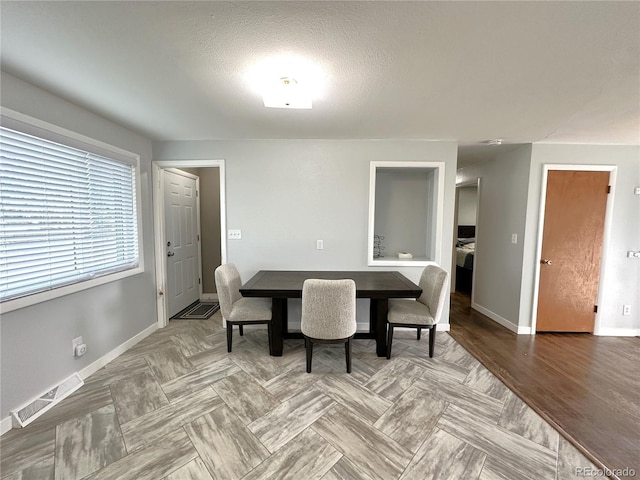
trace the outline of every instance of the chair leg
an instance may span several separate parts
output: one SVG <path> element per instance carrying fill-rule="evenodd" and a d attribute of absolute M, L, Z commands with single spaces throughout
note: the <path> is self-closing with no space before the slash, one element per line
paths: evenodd
<path fill-rule="evenodd" d="M 311 373 L 312 360 L 312 356 L 313 344 L 311 340 L 307 338 L 305 338 L 306 356 L 306 369 L 307 373 Z"/>
<path fill-rule="evenodd" d="M 421 332 L 422 328 L 420 327 L 418 327 L 417 330 L 417 340 L 419 341 L 421 338 Z"/>
<path fill-rule="evenodd" d="M 394 328 L 392 324 L 388 324 L 388 331 L 387 352 L 387 359 L 390 359 L 391 353 L 391 349 L 393 336 L 393 332 Z"/>
<path fill-rule="evenodd" d="M 233 324 L 232 324 L 227 321 L 226 327 L 227 329 L 227 342 L 228 352 L 230 353 L 232 350 L 232 336 Z"/>
<path fill-rule="evenodd" d="M 436 330 L 436 325 L 432 325 L 434 326 L 429 327 L 429 358 L 433 358 L 435 340 Z"/>
<path fill-rule="evenodd" d="M 241 324 L 237 325 L 239 326 L 239 332 L 240 336 L 243 336 L 243 325 Z"/>
<path fill-rule="evenodd" d="M 345 343 L 345 347 L 346 363 L 347 373 L 351 373 L 351 338 L 350 336 Z"/>

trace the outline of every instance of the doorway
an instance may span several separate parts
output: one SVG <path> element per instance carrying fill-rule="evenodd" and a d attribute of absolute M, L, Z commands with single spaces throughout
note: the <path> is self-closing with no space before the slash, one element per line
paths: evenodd
<path fill-rule="evenodd" d="M 202 288 L 201 276 L 200 231 L 200 207 L 198 193 L 200 189 L 199 177 L 183 170 L 173 169 L 166 169 L 162 172 L 163 180 L 163 188 L 165 231 L 167 287 L 165 293 L 167 301 L 168 314 L 170 318 L 200 299 Z"/>
<path fill-rule="evenodd" d="M 467 182 L 456 185 L 454 228 L 454 242 L 452 260 L 452 291 L 467 296 L 472 300 L 473 296 L 474 269 L 477 255 L 476 242 L 479 212 L 480 178 L 471 182 Z"/>
<path fill-rule="evenodd" d="M 572 165 L 562 166 L 544 166 L 543 183 L 536 271 L 536 289 L 534 303 L 537 307 L 532 324 L 532 330 L 536 332 L 580 332 L 595 333 L 597 329 L 597 309 L 601 278 L 602 256 L 612 205 L 611 185 L 615 185 L 615 167 L 581 166 Z"/>
<path fill-rule="evenodd" d="M 226 262 L 226 200 L 224 160 L 201 160 L 193 161 L 152 161 L 155 250 L 155 263 L 156 269 L 158 328 L 166 326 L 176 307 L 171 300 L 176 296 L 176 288 L 171 277 L 173 273 L 169 267 L 172 256 L 168 257 L 169 253 L 176 253 L 167 242 L 171 242 L 167 233 L 168 223 L 171 223 L 165 199 L 166 178 L 179 169 L 185 174 L 200 177 L 200 189 L 198 193 L 202 210 L 202 237 L 199 242 L 202 246 L 198 263 L 194 268 L 199 274 L 198 294 L 195 300 L 208 301 L 217 299 L 217 295 L 209 292 L 215 290 L 213 271 L 215 266 Z M 219 211 L 206 214 L 206 209 L 212 204 L 219 204 Z M 216 233 L 212 234 L 206 231 L 215 228 Z M 210 266 L 203 269 L 202 264 Z M 211 267 L 212 260 L 216 265 Z"/>

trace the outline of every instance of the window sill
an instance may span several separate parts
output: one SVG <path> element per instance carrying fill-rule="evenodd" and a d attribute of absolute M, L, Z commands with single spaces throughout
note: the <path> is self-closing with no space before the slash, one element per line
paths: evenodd
<path fill-rule="evenodd" d="M 101 285 L 123 279 L 132 276 L 137 275 L 144 272 L 144 268 L 140 265 L 139 267 L 80 282 L 29 295 L 0 303 L 0 313 L 4 314 L 16 310 L 81 291 Z"/>
<path fill-rule="evenodd" d="M 430 260 L 426 257 L 414 257 L 410 259 L 402 259 L 395 257 L 384 257 L 367 261 L 369 266 L 425 266 L 437 263 L 433 260 Z"/>

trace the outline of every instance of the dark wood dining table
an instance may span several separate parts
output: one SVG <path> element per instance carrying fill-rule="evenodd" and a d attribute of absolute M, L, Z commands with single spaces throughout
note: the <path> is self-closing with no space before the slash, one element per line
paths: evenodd
<path fill-rule="evenodd" d="M 387 324 L 388 302 L 389 298 L 417 298 L 422 292 L 421 288 L 397 271 L 292 271 L 260 270 L 240 288 L 240 293 L 246 297 L 259 297 L 272 298 L 272 326 L 271 353 L 275 356 L 282 356 L 284 338 L 302 338 L 301 332 L 288 332 L 288 298 L 302 298 L 302 287 L 305 280 L 310 278 L 323 279 L 353 279 L 356 284 L 356 298 L 370 298 L 370 311 L 369 315 L 370 325 L 369 332 L 357 333 L 355 338 L 375 338 L 377 355 L 381 357 L 387 356 Z"/>

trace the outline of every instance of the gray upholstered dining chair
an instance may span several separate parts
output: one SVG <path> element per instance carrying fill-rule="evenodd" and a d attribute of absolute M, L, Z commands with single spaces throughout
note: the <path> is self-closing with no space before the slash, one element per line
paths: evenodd
<path fill-rule="evenodd" d="M 242 297 L 239 290 L 242 284 L 240 275 L 234 264 L 223 264 L 215 269 L 215 280 L 221 311 L 227 327 L 227 342 L 228 352 L 232 352 L 232 331 L 234 325 L 238 325 L 240 335 L 243 336 L 243 325 L 254 324 L 267 324 L 269 343 L 269 350 L 271 354 L 272 334 L 271 320 L 272 316 L 272 303 L 270 298 L 252 298 Z"/>
<path fill-rule="evenodd" d="M 394 327 L 408 327 L 417 329 L 417 339 L 420 340 L 422 328 L 429 328 L 429 357 L 433 357 L 436 325 L 440 320 L 446 296 L 449 273 L 437 265 L 427 265 L 422 273 L 419 283 L 423 293 L 416 300 L 410 299 L 389 299 L 388 316 L 387 360 L 390 358 Z"/>
<path fill-rule="evenodd" d="M 354 281 L 350 279 L 336 280 L 308 279 L 303 282 L 302 299 L 301 330 L 305 339 L 307 373 L 311 372 L 313 343 L 345 343 L 346 366 L 347 372 L 351 374 L 351 340 L 356 331 L 356 286 Z"/>

